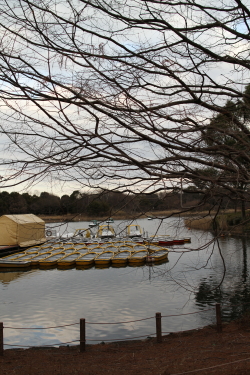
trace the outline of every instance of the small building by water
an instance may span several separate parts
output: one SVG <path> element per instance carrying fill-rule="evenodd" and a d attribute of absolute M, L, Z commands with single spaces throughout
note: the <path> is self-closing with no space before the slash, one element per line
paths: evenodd
<path fill-rule="evenodd" d="M 0 246 L 11 246 L 26 247 L 40 244 L 46 241 L 45 230 L 45 222 L 34 214 L 24 214 L 20 215 L 2 215 L 0 218 Z"/>

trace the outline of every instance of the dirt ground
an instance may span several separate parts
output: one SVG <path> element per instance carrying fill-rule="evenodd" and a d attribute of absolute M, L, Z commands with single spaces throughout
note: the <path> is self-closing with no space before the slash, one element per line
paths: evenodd
<path fill-rule="evenodd" d="M 148 339 L 143 341 L 90 345 L 86 345 L 86 352 L 79 353 L 79 346 L 55 348 L 24 349 L 10 349 L 4 351 L 4 355 L 0 357 L 0 375 L 102 375 L 106 374 L 113 375 L 127 374 L 132 375 L 181 375 L 188 374 L 209 375 L 213 374 L 226 375 L 250 375 L 250 322 L 241 321 L 223 325 L 223 332 L 219 333 L 211 326 L 198 330 L 165 336 L 162 343 L 157 343 L 155 339 Z"/>

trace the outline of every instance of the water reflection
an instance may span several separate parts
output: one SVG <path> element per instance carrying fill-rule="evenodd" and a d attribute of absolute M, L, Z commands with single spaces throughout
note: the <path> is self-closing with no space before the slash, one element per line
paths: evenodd
<path fill-rule="evenodd" d="M 170 247 L 169 262 L 153 265 L 100 268 L 94 267 L 63 268 L 16 270 L 9 272 L 0 272 L 0 321 L 3 321 L 5 326 L 24 327 L 44 327 L 75 323 L 81 318 L 85 318 L 87 322 L 122 322 L 151 317 L 158 311 L 165 315 L 174 315 L 200 311 L 217 302 L 223 302 L 224 307 L 223 314 L 226 319 L 230 319 L 242 311 L 250 300 L 249 267 L 249 256 L 250 242 L 246 239 L 221 238 L 219 242 L 222 254 L 225 260 L 227 271 L 225 279 L 219 289 L 223 273 L 223 263 L 217 247 L 212 243 L 207 247 L 203 246 L 213 239 L 212 234 L 194 230 L 189 231 L 184 226 L 182 220 L 167 219 L 159 233 L 192 237 L 192 242 L 183 246 Z M 4 330 L 5 344 L 41 345 L 72 341 L 79 338 L 79 327 L 77 325 L 66 328 L 31 331 Z M 95 325 L 87 324 L 87 342 L 91 343 L 114 339 L 124 339 L 137 336 L 147 336 L 155 332 L 155 318 L 146 321 L 115 325 Z M 168 332 L 197 328 L 215 321 L 215 310 L 204 313 L 175 317 L 164 318 L 162 323 L 163 331 Z M 158 228 L 157 220 L 138 220 L 139 224 L 151 233 Z M 87 227 L 87 223 L 69 223 L 73 226 L 67 229 L 72 232 L 76 228 Z M 121 228 L 119 221 L 117 226 Z"/>
<path fill-rule="evenodd" d="M 250 309 L 250 284 L 248 267 L 250 243 L 249 239 L 243 238 L 236 239 L 226 239 L 221 242 L 223 253 L 226 265 L 226 274 L 225 279 L 221 286 L 218 289 L 218 277 L 216 273 L 212 273 L 207 277 L 202 279 L 199 285 L 195 298 L 198 304 L 202 306 L 213 304 L 216 302 L 222 304 L 222 314 L 224 320 L 231 320 L 240 316 Z M 234 243 L 234 247 L 232 247 L 232 242 Z"/>
<path fill-rule="evenodd" d="M 15 281 L 20 278 L 22 278 L 26 276 L 26 273 L 30 273 L 31 271 L 31 269 L 30 267 L 26 268 L 22 268 L 20 271 L 20 268 L 9 268 L 1 269 L 0 276 L 0 283 L 4 284 L 8 284 L 13 281 Z M 35 271 L 35 269 L 32 270 L 34 273 Z M 28 274 L 27 275 L 28 277 Z"/>

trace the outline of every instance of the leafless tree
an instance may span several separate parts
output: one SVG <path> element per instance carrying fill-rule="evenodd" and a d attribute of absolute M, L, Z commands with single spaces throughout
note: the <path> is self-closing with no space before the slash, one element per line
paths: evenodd
<path fill-rule="evenodd" d="M 171 1 L 159 0 L 49 0 L 2 0 L 0 5 L 1 43 L 0 62 L 1 94 L 1 127 L 4 145 L 8 141 L 2 164 L 2 186 L 11 186 L 24 182 L 32 183 L 49 175 L 63 181 L 72 180 L 96 188 L 101 187 L 134 194 L 165 191 L 178 188 L 180 192 L 199 180 L 204 197 L 196 206 L 203 205 L 211 196 L 218 197 L 218 203 L 225 195 L 228 199 L 249 201 L 249 191 L 241 186 L 249 185 L 250 135 L 248 115 L 250 96 L 246 88 L 249 83 L 249 21 L 250 13 L 247 3 L 235 0 L 200 2 L 196 0 Z M 225 105 L 229 100 L 240 109 L 233 117 L 234 127 L 221 127 L 213 120 L 219 113 L 231 120 L 232 114 Z M 226 143 L 217 135 L 224 132 L 234 143 Z M 204 135 L 209 133 L 210 138 L 214 136 L 213 142 L 204 142 Z M 207 173 L 208 168 L 212 168 L 216 173 Z"/>

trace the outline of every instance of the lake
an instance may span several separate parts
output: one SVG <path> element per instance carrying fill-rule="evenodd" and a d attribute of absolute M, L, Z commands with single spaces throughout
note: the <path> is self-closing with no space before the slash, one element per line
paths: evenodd
<path fill-rule="evenodd" d="M 85 270 L 76 268 L 61 270 L 56 268 L 44 270 L 37 268 L 30 269 L 26 271 L 0 272 L 0 321 L 7 327 L 28 327 L 32 328 L 57 326 L 78 323 L 80 318 L 85 318 L 87 323 L 86 328 L 87 343 L 91 344 L 110 340 L 134 338 L 139 337 L 144 338 L 155 333 L 155 318 L 134 322 L 132 321 L 154 317 L 156 312 L 161 312 L 163 316 L 187 314 L 162 318 L 162 329 L 165 333 L 196 328 L 213 323 L 215 319 L 215 310 L 212 306 L 217 302 L 221 302 L 223 307 L 223 319 L 231 320 L 246 310 L 250 301 L 249 266 L 250 240 L 245 238 L 222 237 L 214 244 L 212 233 L 195 230 L 189 230 L 185 227 L 182 219 L 169 218 L 160 226 L 161 220 L 140 219 L 136 221 L 148 234 L 154 234 L 159 227 L 159 234 L 166 234 L 191 237 L 191 244 L 169 247 L 169 261 L 160 265 L 99 269 L 93 267 Z M 31 330 L 4 329 L 5 348 L 14 347 L 14 345 L 27 346 L 57 345 L 79 339 L 79 324 L 67 327 Z M 71 232 L 78 228 L 87 228 L 89 222 L 76 222 L 65 225 L 52 224 L 48 227 L 56 227 L 61 234 L 66 231 Z M 132 222 L 116 221 L 113 226 L 119 231 Z M 129 322 L 115 325 L 93 324 L 100 323 Z"/>

